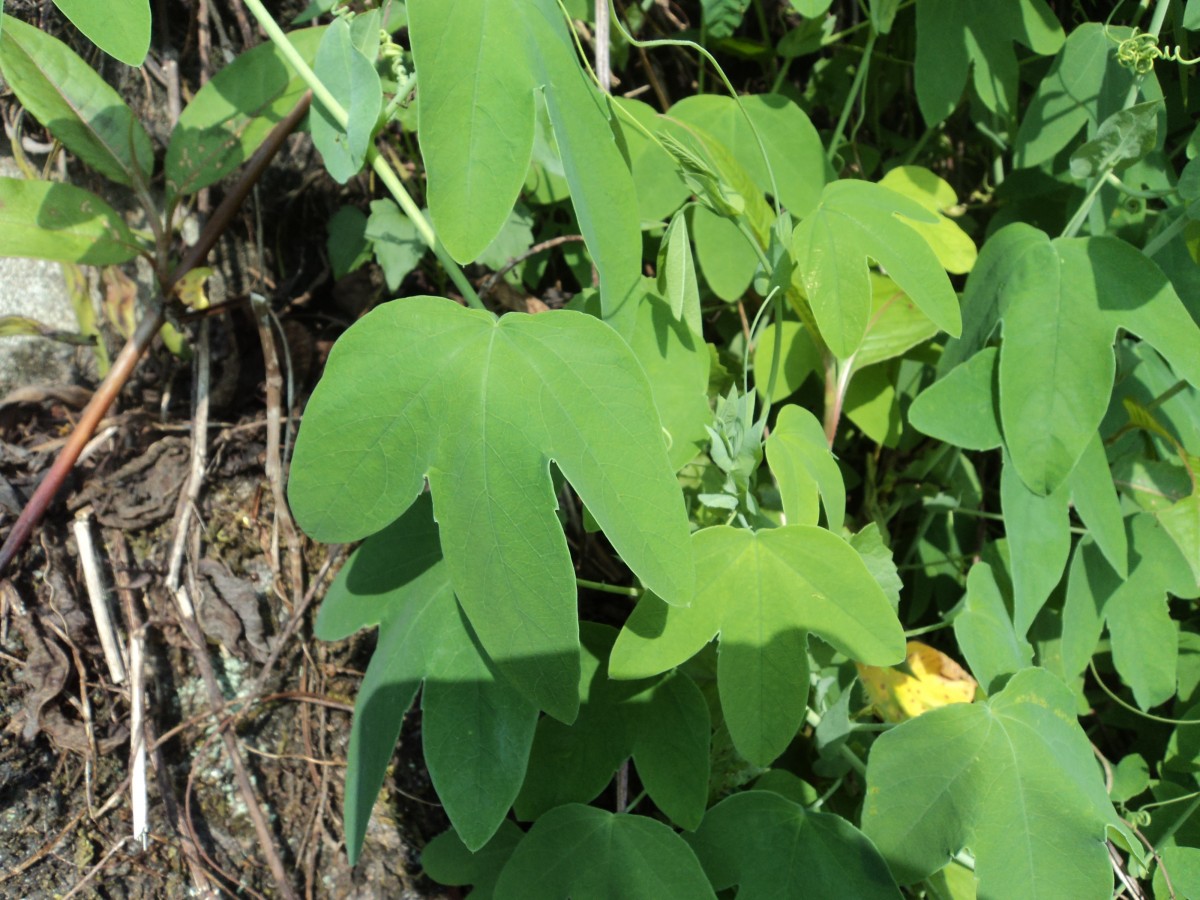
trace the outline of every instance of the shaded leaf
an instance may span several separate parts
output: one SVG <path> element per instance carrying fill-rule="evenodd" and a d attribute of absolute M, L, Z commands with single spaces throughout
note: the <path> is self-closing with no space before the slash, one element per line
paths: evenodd
<path fill-rule="evenodd" d="M 421 866 L 427 876 L 441 884 L 455 886 L 473 885 L 473 890 L 466 895 L 471 900 L 491 900 L 500 874 L 516 847 L 524 837 L 524 832 L 513 822 L 506 820 L 488 843 L 472 853 L 453 829 L 437 836 L 427 844 L 421 853 Z"/>
<path fill-rule="evenodd" d="M 988 696 L 994 694 L 1008 676 L 1032 664 L 1032 648 L 1026 639 L 1014 630 L 1013 621 L 991 568 L 987 563 L 979 562 L 972 567 L 968 575 L 963 609 L 954 620 L 954 633 L 966 662 Z"/>
<path fill-rule="evenodd" d="M 501 875 L 494 894 L 497 900 L 562 900 L 565 896 L 581 900 L 616 897 L 626 900 L 715 900 L 715 896 L 692 850 L 669 827 L 657 821 L 636 815 L 617 815 L 595 808 L 573 804 L 554 809 L 541 817 L 516 848 Z"/>
<path fill-rule="evenodd" d="M 5 256 L 30 257 L 101 266 L 125 262 L 137 255 L 139 248 L 122 216 L 100 198 L 88 191 L 71 185 L 45 181 L 0 177 L 0 246 Z"/>
<path fill-rule="evenodd" d="M 990 450 L 1000 446 L 1003 441 L 999 425 L 998 348 L 985 348 L 955 368 L 917 396 L 908 409 L 909 423 L 924 434 L 969 450 Z"/>
<path fill-rule="evenodd" d="M 376 258 L 383 271 L 389 290 L 396 291 L 405 277 L 415 269 L 428 250 L 428 246 L 421 237 L 414 223 L 404 215 L 397 204 L 389 198 L 370 201 L 371 214 L 366 222 L 364 235 L 372 244 Z"/>
<path fill-rule="evenodd" d="M 1154 148 L 1157 138 L 1157 125 L 1158 117 L 1163 108 L 1161 101 L 1148 101 L 1116 112 L 1102 122 L 1094 137 L 1071 153 L 1070 168 L 1071 176 L 1079 180 L 1098 177 L 1110 171 L 1119 171 L 1144 157 Z"/>
<path fill-rule="evenodd" d="M 367 540 L 349 559 L 327 592 L 317 623 L 316 634 L 325 640 L 338 639 L 362 627 L 380 624 L 379 640 L 356 700 L 347 758 L 345 805 L 347 851 L 352 864 L 356 860 L 405 715 L 420 685 L 424 681 L 422 735 L 426 764 L 445 810 L 466 844 L 476 850 L 489 840 L 500 826 L 524 779 L 538 710 L 497 675 L 454 599 L 448 569 L 442 558 L 429 498 L 424 496 L 393 524 Z"/>
<path fill-rule="evenodd" d="M 779 485 L 785 516 L 790 524 L 816 525 L 818 521 L 818 492 L 825 506 L 827 527 L 835 533 L 841 530 L 845 511 L 845 490 L 840 470 L 829 449 L 821 424 L 811 412 L 797 405 L 789 404 L 779 412 L 775 426 L 765 445 L 768 463 Z"/>
<path fill-rule="evenodd" d="M 835 900 L 846 898 L 895 898 L 901 896 L 882 858 L 867 837 L 841 816 L 809 811 L 778 794 L 754 789 L 727 797 L 708 811 L 698 832 L 684 837 L 696 853 L 710 881 L 718 891 L 738 886 L 737 900 L 794 897 Z"/>
<path fill-rule="evenodd" d="M 1065 487 L 1048 496 L 1041 496 L 1029 490 L 1006 455 L 1001 475 L 1000 493 L 1006 533 L 1012 552 L 1011 572 L 1014 595 L 1013 621 L 1018 637 L 1026 635 L 1035 618 L 1061 579 L 1071 548 L 1069 512 L 1069 492 Z"/>
<path fill-rule="evenodd" d="M 754 349 L 753 366 L 756 388 L 759 394 L 765 396 L 769 382 L 776 339 L 775 328 L 781 329 L 780 341 L 782 357 L 777 371 L 774 394 L 771 399 L 772 403 L 779 402 L 797 391 L 811 373 L 819 371 L 822 359 L 809 334 L 801 323 L 786 319 L 779 323 L 773 322 L 765 327 Z"/>

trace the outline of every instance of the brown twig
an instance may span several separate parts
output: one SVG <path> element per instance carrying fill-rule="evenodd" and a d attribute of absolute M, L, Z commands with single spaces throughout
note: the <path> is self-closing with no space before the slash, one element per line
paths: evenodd
<path fill-rule="evenodd" d="M 164 322 L 163 303 L 158 303 L 148 312 L 113 363 L 112 367 L 83 412 L 68 441 L 22 511 L 0 550 L 0 573 L 5 570 L 39 522 L 83 450 Z M 306 113 L 311 102 L 311 92 L 306 92 L 289 115 L 278 124 L 247 163 L 239 180 L 217 209 L 195 245 L 189 249 L 175 270 L 162 283 L 162 297 L 170 297 L 178 280 L 202 262 L 228 226 L 233 216 L 286 138 L 298 125 Z"/>
<path fill-rule="evenodd" d="M 525 260 L 539 253 L 567 243 L 584 241 L 583 235 L 578 234 L 563 235 L 543 241 L 532 246 L 520 254 L 509 259 L 500 269 L 488 276 L 479 292 L 481 296 L 486 295 L 503 275 Z"/>

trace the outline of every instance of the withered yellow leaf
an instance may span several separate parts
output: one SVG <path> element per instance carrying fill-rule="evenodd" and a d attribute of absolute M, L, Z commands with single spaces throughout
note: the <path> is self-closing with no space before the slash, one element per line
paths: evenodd
<path fill-rule="evenodd" d="M 898 723 L 917 716 L 931 709 L 953 703 L 970 703 L 974 698 L 977 685 L 973 678 L 955 661 L 940 651 L 917 641 L 909 641 L 906 645 L 907 656 L 904 664 L 896 667 L 878 667 L 855 664 L 874 712 L 885 721 Z"/>

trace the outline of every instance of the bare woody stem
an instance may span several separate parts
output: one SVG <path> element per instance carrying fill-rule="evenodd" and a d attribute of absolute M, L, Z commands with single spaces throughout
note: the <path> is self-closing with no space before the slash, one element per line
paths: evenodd
<path fill-rule="evenodd" d="M 4 571 L 25 543 L 73 468 L 80 454 L 164 323 L 164 303 L 180 279 L 203 261 L 229 225 L 235 214 L 286 138 L 298 125 L 308 110 L 313 96 L 307 91 L 287 117 L 280 121 L 247 163 L 238 181 L 211 217 L 195 245 L 188 249 L 180 263 L 161 283 L 162 302 L 156 303 L 140 322 L 114 362 L 109 372 L 94 394 L 55 461 L 25 506 L 0 550 L 0 572 Z"/>

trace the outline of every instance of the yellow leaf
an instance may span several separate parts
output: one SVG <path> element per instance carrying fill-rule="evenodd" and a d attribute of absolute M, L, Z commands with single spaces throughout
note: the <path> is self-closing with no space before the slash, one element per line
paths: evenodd
<path fill-rule="evenodd" d="M 204 290 L 206 280 L 213 275 L 213 270 L 208 267 L 195 267 L 186 273 L 178 282 L 175 287 L 175 293 L 183 305 L 193 310 L 203 310 L 209 308 L 209 300 Z"/>
<path fill-rule="evenodd" d="M 876 667 L 857 664 L 859 674 L 873 709 L 880 718 L 890 722 L 902 722 L 929 710 L 952 703 L 965 703 L 973 701 L 977 685 L 975 680 L 955 661 L 941 652 L 920 642 L 910 640 L 906 646 L 907 655 L 905 663 L 897 667 Z"/>

